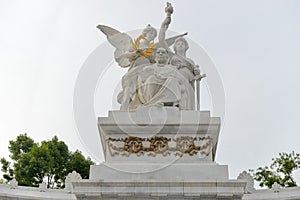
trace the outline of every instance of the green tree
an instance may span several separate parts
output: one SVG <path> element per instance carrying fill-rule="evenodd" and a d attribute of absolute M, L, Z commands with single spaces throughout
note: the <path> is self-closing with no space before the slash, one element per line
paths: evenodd
<path fill-rule="evenodd" d="M 49 170 L 49 172 L 47 175 L 49 186 L 50 188 L 50 183 L 52 188 L 54 187 L 54 182 L 57 186 L 58 187 L 62 187 L 66 176 L 70 171 L 68 171 L 67 167 L 66 167 L 70 161 L 71 152 L 68 150 L 68 146 L 63 142 L 58 140 L 57 136 L 53 137 L 51 141 L 43 142 L 43 144 L 47 146 L 51 157 L 56 159 L 52 161 L 52 165 L 53 164 Z"/>
<path fill-rule="evenodd" d="M 79 173 L 83 179 L 88 179 L 89 177 L 89 173 L 90 165 L 92 165 L 94 164 L 89 157 L 86 160 L 85 158 L 81 153 L 81 152 L 77 150 L 73 153 L 72 153 L 70 157 L 70 161 L 67 164 L 67 170 L 70 172 L 75 171 Z"/>
<path fill-rule="evenodd" d="M 19 185 L 28 186 L 36 186 L 43 181 L 44 169 L 46 167 L 41 167 L 41 163 L 45 163 L 43 157 L 36 157 L 35 158 L 36 154 L 31 152 L 39 151 L 39 147 L 38 145 L 34 145 L 33 150 L 27 153 L 21 155 L 17 161 L 15 161 L 14 166 L 14 171 L 15 177 L 18 182 Z"/>
<path fill-rule="evenodd" d="M 26 133 L 25 134 L 21 134 L 18 136 L 17 136 L 16 140 L 9 141 L 9 147 L 8 147 L 10 154 L 10 158 L 14 161 L 15 161 L 19 160 L 20 156 L 29 152 L 34 144 L 34 140 L 29 137 L 28 137 Z M 0 161 L 2 166 L 1 171 L 4 172 L 3 178 L 7 181 L 5 182 L 7 182 L 13 179 L 14 175 L 14 170 L 12 167 L 11 162 L 10 162 L 4 158 L 0 158 L 2 159 Z"/>
<path fill-rule="evenodd" d="M 55 135 L 50 141 L 42 141 L 41 144 L 36 143 L 25 134 L 23 135 L 19 135 L 15 141 L 10 141 L 9 151 L 11 152 L 10 157 L 13 162 L 12 164 L 4 158 L 1 159 L 2 169 L 4 173 L 3 177 L 7 182 L 15 177 L 19 184 L 25 186 L 38 186 L 39 183 L 46 181 L 48 188 L 63 188 L 66 175 L 74 170 L 78 172 L 84 178 L 88 178 L 89 170 L 90 165 L 94 164 L 90 158 L 85 158 L 78 150 L 73 153 L 69 151 L 68 146 L 63 141 L 59 141 Z"/>
<path fill-rule="evenodd" d="M 18 160 L 21 155 L 30 151 L 32 147 L 35 143 L 34 144 L 34 140 L 27 136 L 27 133 L 23 134 L 19 134 L 21 135 L 17 136 L 16 140 L 9 141 L 9 145 L 10 144 L 8 148 L 11 154 L 10 153 L 10 157 L 14 160 Z"/>
<path fill-rule="evenodd" d="M 260 186 L 262 187 L 267 186 L 265 187 L 271 188 L 274 183 L 276 182 L 282 186 L 285 187 L 290 187 L 297 186 L 297 184 L 293 176 L 292 176 L 294 171 L 299 169 L 300 167 L 300 154 L 296 153 L 293 151 L 290 153 L 279 153 L 279 155 L 277 158 L 273 158 L 271 163 L 270 166 L 260 167 L 255 170 L 249 170 L 252 174 L 255 180 L 258 181 Z"/>

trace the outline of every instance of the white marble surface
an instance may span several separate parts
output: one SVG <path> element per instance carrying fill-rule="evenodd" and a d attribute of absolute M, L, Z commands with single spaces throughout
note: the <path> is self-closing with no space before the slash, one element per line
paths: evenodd
<path fill-rule="evenodd" d="M 243 200 L 299 200 L 300 198 L 300 187 L 291 187 L 289 188 L 282 188 L 277 192 L 275 192 L 271 189 L 266 189 L 256 190 L 252 193 L 250 194 L 246 194 L 243 196 Z"/>
<path fill-rule="evenodd" d="M 166 181 L 155 181 L 151 180 L 143 181 L 114 182 L 104 182 L 96 180 L 85 180 L 87 181 L 75 182 L 73 184 L 77 195 L 85 199 L 91 199 L 92 194 L 94 198 L 98 197 L 98 199 L 111 199 L 115 198 L 120 199 L 127 197 L 124 199 L 163 199 L 167 198 L 172 199 L 218 199 L 229 200 L 233 199 L 237 200 L 242 198 L 243 194 L 243 189 L 246 183 L 242 181 L 226 180 L 228 181 L 213 181 L 191 182 L 174 181 L 170 182 Z"/>
<path fill-rule="evenodd" d="M 200 182 L 204 180 L 228 180 L 228 165 L 219 165 L 215 163 L 189 163 L 191 164 L 177 163 L 168 165 L 158 164 L 154 164 L 122 163 L 103 163 L 99 165 L 95 165 L 91 166 L 90 171 L 90 179 L 98 180 L 102 180 L 106 182 L 113 181 L 119 182 L 120 181 L 131 181 L 142 180 L 146 182 L 147 180 L 168 181 L 191 181 Z"/>
<path fill-rule="evenodd" d="M 15 189 L 11 189 L 9 185 L 5 184 L 0 184 L 0 200 L 38 200 L 42 199 L 49 200 L 57 200 L 96 199 L 159 199 L 163 199 L 167 198 L 172 199 L 218 199 L 218 198 L 230 200 L 236 199 L 249 200 L 300 200 L 300 187 L 285 188 L 281 188 L 279 192 L 275 192 L 270 189 L 256 190 L 249 194 L 243 194 L 243 188 L 246 183 L 242 181 L 229 180 L 225 181 L 213 181 L 191 182 L 174 181 L 170 182 L 164 181 L 157 181 L 149 180 L 146 182 L 142 181 L 128 182 L 105 182 L 98 180 L 80 180 L 82 181 L 72 182 L 75 189 L 75 194 L 71 194 L 64 190 L 49 189 L 45 192 L 40 192 L 38 188 L 20 186 Z"/>
<path fill-rule="evenodd" d="M 157 198 L 188 199 L 203 199 L 207 198 L 214 199 L 220 198 L 225 199 L 240 199 L 243 191 L 242 190 L 245 184 L 242 180 L 237 182 L 233 180 L 223 181 L 204 181 L 200 183 L 175 181 L 172 182 L 148 180 L 147 182 L 140 181 L 132 182 L 105 182 L 98 180 L 81 180 L 83 181 L 73 183 L 76 194 L 71 194 L 63 190 L 50 189 L 45 192 L 40 192 L 38 188 L 20 186 L 15 189 L 11 189 L 9 185 L 4 184 L 0 184 L 0 200 L 13 200 L 17 199 L 22 200 L 38 200 L 42 199 L 49 200 L 65 200 L 88 199 L 108 199 L 113 198 L 118 199 L 159 199 Z M 281 188 L 279 192 L 275 192 L 269 189 L 257 190 L 250 194 L 244 194 L 241 200 L 300 200 L 300 187 L 293 187 L 291 188 Z"/>
<path fill-rule="evenodd" d="M 162 162 L 169 163 L 178 160 L 186 163 L 191 162 L 200 162 L 200 159 L 214 161 L 220 129 L 220 118 L 216 117 L 211 117 L 209 111 L 193 111 L 179 110 L 178 108 L 168 107 L 143 107 L 134 112 L 110 111 L 108 117 L 98 117 L 98 126 L 104 154 L 107 162 L 122 162 L 120 161 L 129 162 L 146 162 L 151 163 Z M 130 155 L 130 157 L 112 156 L 107 139 L 110 138 L 118 139 L 123 138 L 127 138 L 130 137 L 148 138 L 159 137 L 164 137 L 169 138 L 172 142 L 175 138 L 184 137 L 211 137 L 211 152 L 209 156 L 195 155 L 185 155 L 181 158 L 169 156 L 167 157 L 158 155 L 154 158 L 144 155 L 140 156 Z M 206 142 L 203 140 L 198 142 L 201 146 L 200 142 Z"/>
<path fill-rule="evenodd" d="M 55 189 L 48 189 L 43 192 L 41 192 L 39 188 L 33 187 L 29 187 L 19 186 L 15 189 L 11 189 L 9 185 L 4 184 L 0 184 L 0 199 L 3 200 L 42 200 L 40 199 L 47 200 L 76 200 L 76 196 L 67 192 L 63 190 Z"/>

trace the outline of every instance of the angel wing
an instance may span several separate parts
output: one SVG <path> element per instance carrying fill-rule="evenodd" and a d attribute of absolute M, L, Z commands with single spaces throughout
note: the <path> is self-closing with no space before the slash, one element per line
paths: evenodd
<path fill-rule="evenodd" d="M 167 45 L 169 46 L 167 47 L 169 47 L 174 44 L 176 39 L 187 35 L 189 33 L 185 33 L 178 35 L 168 38 L 165 40 Z M 155 44 L 155 48 L 164 47 L 164 45 L 158 42 L 158 43 Z"/>
<path fill-rule="evenodd" d="M 114 53 L 114 57 L 117 63 L 122 67 L 129 67 L 131 62 L 130 62 L 128 58 L 124 55 L 132 45 L 132 38 L 128 35 L 126 33 L 122 33 L 119 31 L 113 28 L 103 25 L 98 25 L 97 27 L 101 32 L 105 34 L 109 43 L 116 48 L 115 52 Z"/>

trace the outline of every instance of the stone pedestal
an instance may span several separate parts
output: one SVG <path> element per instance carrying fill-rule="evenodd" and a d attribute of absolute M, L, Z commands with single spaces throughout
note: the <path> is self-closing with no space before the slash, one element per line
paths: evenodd
<path fill-rule="evenodd" d="M 181 111 L 175 107 L 143 107 L 134 112 L 110 111 L 108 117 L 100 117 L 98 120 L 98 126 L 102 142 L 106 163 L 119 162 L 129 163 L 127 162 L 158 163 L 174 161 L 174 159 L 185 163 L 189 162 L 214 161 L 220 128 L 220 118 L 216 117 L 210 117 L 210 111 L 189 111 L 185 110 Z"/>
<path fill-rule="evenodd" d="M 143 107 L 134 112 L 110 111 L 108 117 L 101 117 L 97 120 L 105 158 L 105 162 L 99 165 L 91 166 L 90 171 L 90 179 L 76 182 L 72 182 L 77 198 L 86 199 L 95 199 L 99 198 L 106 199 L 116 198 L 125 199 L 158 199 L 162 198 L 179 199 L 223 199 L 241 199 L 244 193 L 245 181 L 228 180 L 228 169 L 227 165 L 219 165 L 215 162 L 215 158 L 220 127 L 220 118 L 215 117 L 211 117 L 209 111 L 179 111 L 179 109 L 174 107 Z"/>
<path fill-rule="evenodd" d="M 105 182 L 97 180 L 85 180 L 80 182 L 74 182 L 73 185 L 76 191 L 76 195 L 77 199 L 89 199 L 93 200 L 100 199 L 138 199 L 142 200 L 147 199 L 179 199 L 191 199 L 212 200 L 216 199 L 229 200 L 241 200 L 244 192 L 245 183 L 241 181 L 234 181 L 230 180 L 224 181 L 208 181 L 186 182 L 176 181 L 168 182 L 156 180 L 133 181 L 123 182 Z"/>

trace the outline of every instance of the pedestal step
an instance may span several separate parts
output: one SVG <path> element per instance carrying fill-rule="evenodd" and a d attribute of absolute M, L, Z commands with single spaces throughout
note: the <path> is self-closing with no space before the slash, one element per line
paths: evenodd
<path fill-rule="evenodd" d="M 97 180 L 85 180 L 78 182 L 73 182 L 74 191 L 76 195 L 77 199 L 87 200 L 104 199 L 168 199 L 190 199 L 213 200 L 217 199 L 228 200 L 241 200 L 244 193 L 245 182 L 233 180 L 221 181 L 204 181 L 198 182 L 174 181 L 170 182 L 164 181 L 154 181 L 150 180 L 146 181 L 112 182 L 104 182 Z"/>
<path fill-rule="evenodd" d="M 187 164 L 179 163 L 168 164 L 164 163 L 160 164 L 158 163 L 154 164 L 116 163 L 101 163 L 103 164 L 91 166 L 90 171 L 90 179 L 102 180 L 106 182 L 109 181 L 125 181 L 132 180 L 130 181 L 145 180 L 174 181 L 189 181 L 212 180 L 228 180 L 228 165 L 219 165 L 215 163 L 206 163 L 208 164 L 191 163 Z"/>

